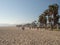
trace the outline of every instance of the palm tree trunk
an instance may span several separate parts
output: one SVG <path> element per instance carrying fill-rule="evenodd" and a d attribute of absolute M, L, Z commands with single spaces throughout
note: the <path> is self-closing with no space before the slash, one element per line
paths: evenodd
<path fill-rule="evenodd" d="M 59 28 L 58 23 L 57 25 L 57 31 Z"/>

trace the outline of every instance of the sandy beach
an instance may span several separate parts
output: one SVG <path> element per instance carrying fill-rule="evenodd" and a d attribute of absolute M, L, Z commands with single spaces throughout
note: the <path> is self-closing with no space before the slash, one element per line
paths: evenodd
<path fill-rule="evenodd" d="M 33 29 L 35 30 L 31 29 L 24 29 L 26 30 L 19 29 L 16 27 L 0 27 L 0 45 L 60 45 L 60 31 L 52 31 L 41 29 L 37 30 Z"/>

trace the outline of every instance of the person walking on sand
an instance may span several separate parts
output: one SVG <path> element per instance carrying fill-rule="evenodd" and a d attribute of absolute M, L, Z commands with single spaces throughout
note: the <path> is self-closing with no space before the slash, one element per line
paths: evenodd
<path fill-rule="evenodd" d="M 22 30 L 25 30 L 24 26 L 23 25 Z"/>

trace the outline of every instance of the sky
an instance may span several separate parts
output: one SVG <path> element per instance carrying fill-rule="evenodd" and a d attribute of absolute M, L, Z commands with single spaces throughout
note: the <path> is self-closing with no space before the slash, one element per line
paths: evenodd
<path fill-rule="evenodd" d="M 44 11 L 45 10 L 49 8 L 47 7 L 51 4 L 57 3 L 60 7 L 60 0 L 0 0 L 0 24 L 19 24 L 30 23 L 35 20 L 38 20 L 39 15 L 43 13 Z M 59 11 L 60 13 L 60 8 Z"/>

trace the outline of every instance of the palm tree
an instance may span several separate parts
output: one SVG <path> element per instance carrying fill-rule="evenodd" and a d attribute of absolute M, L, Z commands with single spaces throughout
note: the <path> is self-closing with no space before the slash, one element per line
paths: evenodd
<path fill-rule="evenodd" d="M 39 20 L 37 21 L 41 22 L 39 23 L 44 25 L 45 24 L 46 26 L 47 20 L 45 14 L 41 14 L 39 17 Z"/>
<path fill-rule="evenodd" d="M 58 22 L 58 16 L 57 18 L 58 11 L 58 7 L 60 7 L 56 4 L 52 5 L 49 5 L 49 12 L 50 16 L 54 16 L 52 17 L 54 18 L 51 17 L 51 23 L 53 20 L 54 24 L 54 27 Z M 52 28 L 53 28 L 52 22 L 51 24 Z"/>
<path fill-rule="evenodd" d="M 49 15 L 49 9 L 48 9 L 44 11 L 44 13 L 46 17 L 46 26 L 47 28 L 47 23 Z"/>
<path fill-rule="evenodd" d="M 32 27 L 33 28 L 37 27 L 36 20 L 31 23 Z"/>
<path fill-rule="evenodd" d="M 48 9 L 44 11 L 44 13 L 39 16 L 39 20 L 37 20 L 41 23 L 45 24 L 46 25 L 47 24 L 47 20 L 46 16 L 48 16 L 48 20 L 51 25 L 51 29 L 53 29 L 53 28 L 57 23 L 58 25 L 59 18 L 58 11 L 59 7 L 58 4 L 52 4 L 54 5 L 49 5 L 49 8 Z M 52 25 L 52 23 L 53 23 L 53 24 Z"/>
<path fill-rule="evenodd" d="M 56 25 L 56 24 L 58 23 L 55 23 L 59 21 L 55 20 L 58 13 L 58 8 L 60 7 L 56 4 L 52 5 L 49 5 L 49 11 L 51 16 L 53 13 L 54 25 Z"/>

